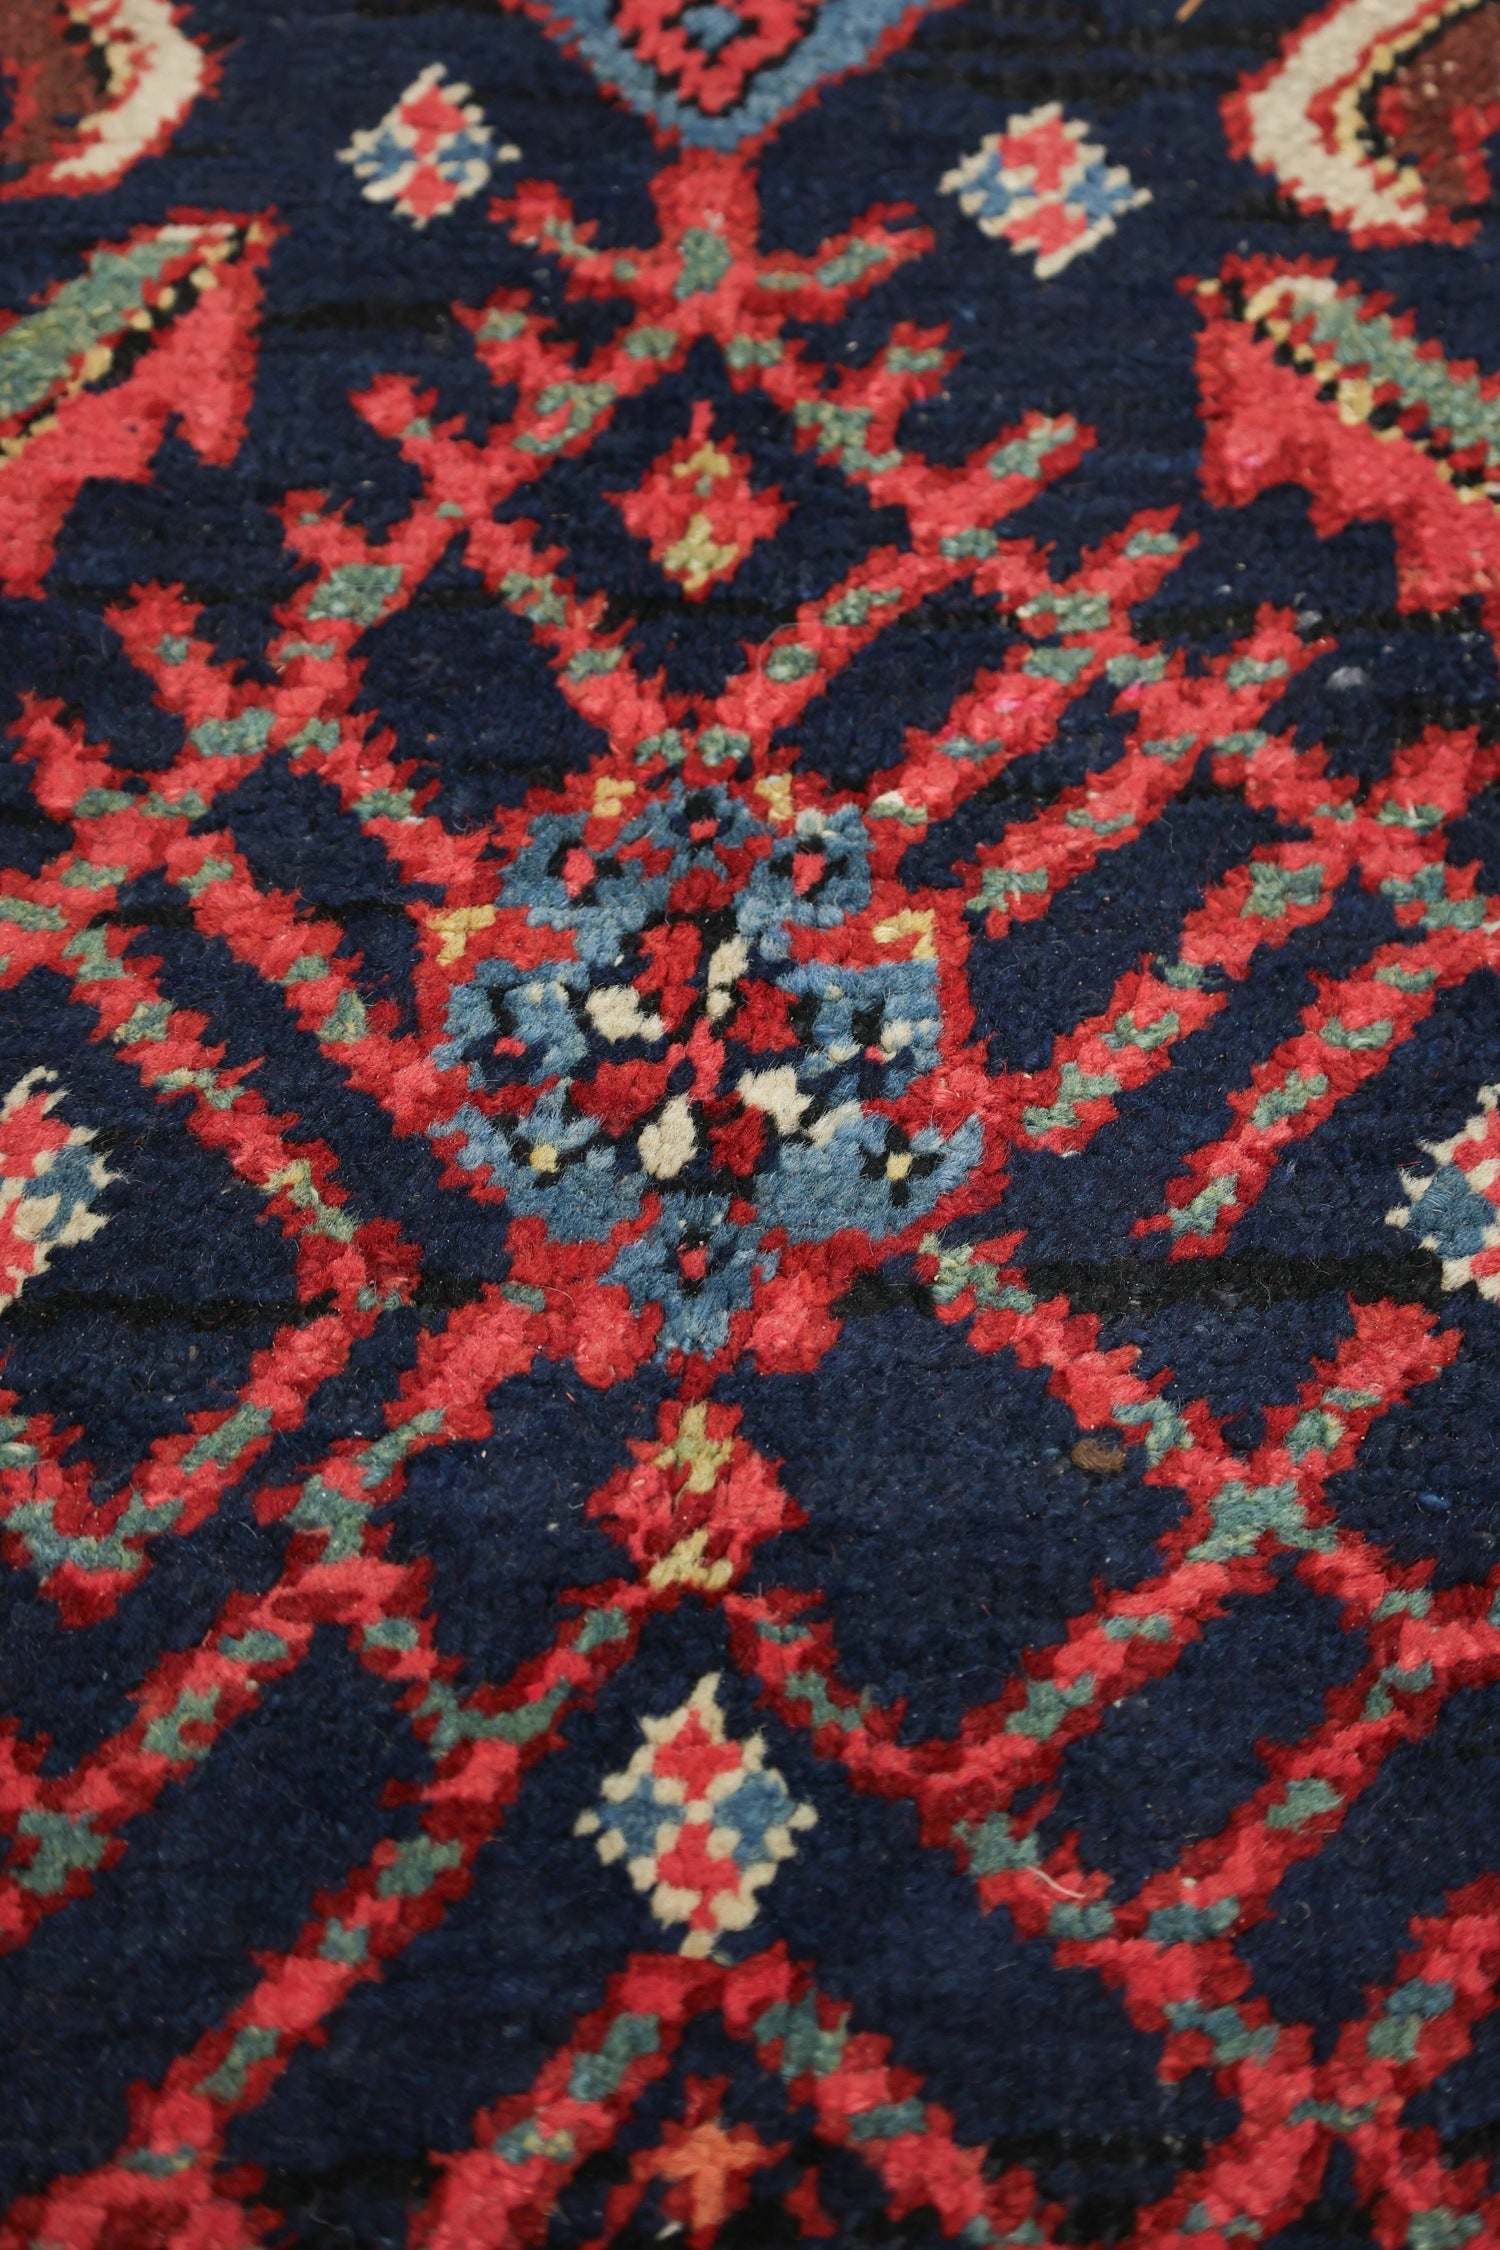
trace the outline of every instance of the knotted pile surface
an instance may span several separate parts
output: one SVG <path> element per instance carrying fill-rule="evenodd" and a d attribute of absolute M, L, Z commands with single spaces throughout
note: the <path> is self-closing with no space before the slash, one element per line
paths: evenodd
<path fill-rule="evenodd" d="M 1500 2240 L 1500 603 L 1500 0 L 829 0 L 4 0 L 0 49 L 0 2250 L 749 2250 L 1124 2245 L 1130 2250 L 1464 2250 Z"/>

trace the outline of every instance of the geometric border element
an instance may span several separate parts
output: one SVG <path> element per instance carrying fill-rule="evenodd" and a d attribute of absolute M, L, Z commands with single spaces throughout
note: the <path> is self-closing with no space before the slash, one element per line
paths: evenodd
<path fill-rule="evenodd" d="M 743 96 L 723 113 L 712 115 L 675 93 L 667 81 L 622 39 L 607 0 L 502 0 L 503 5 L 526 12 L 568 52 L 585 62 L 601 86 L 684 145 L 730 152 L 776 128 L 824 82 L 860 68 L 872 67 L 911 37 L 924 15 L 953 0 L 822 0 L 807 31 L 783 61 L 754 73 Z"/>

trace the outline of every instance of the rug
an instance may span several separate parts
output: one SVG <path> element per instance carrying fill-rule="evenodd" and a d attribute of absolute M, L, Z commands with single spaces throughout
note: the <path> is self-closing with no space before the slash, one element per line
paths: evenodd
<path fill-rule="evenodd" d="M 1500 276 L 1500 0 L 577 0 L 3 0 L 0 40 L 0 2235 L 2 2250 L 787 2250 L 791 2247 L 1462 2250 L 1500 2241 Z"/>

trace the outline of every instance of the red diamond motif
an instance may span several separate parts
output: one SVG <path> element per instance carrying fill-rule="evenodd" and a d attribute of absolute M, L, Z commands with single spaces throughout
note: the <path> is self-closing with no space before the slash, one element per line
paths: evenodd
<path fill-rule="evenodd" d="M 696 402 L 689 433 L 654 462 L 639 487 L 627 494 L 613 496 L 630 531 L 648 543 L 653 558 L 692 600 L 704 599 L 713 584 L 729 580 L 759 541 L 775 534 L 790 512 L 776 487 L 756 491 L 749 482 L 750 463 L 732 440 L 714 437 L 710 403 Z"/>

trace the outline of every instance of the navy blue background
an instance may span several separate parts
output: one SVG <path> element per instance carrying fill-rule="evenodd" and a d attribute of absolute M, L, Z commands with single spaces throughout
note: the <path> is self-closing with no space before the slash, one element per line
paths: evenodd
<path fill-rule="evenodd" d="M 1340 274 L 1389 293 L 1452 356 L 1500 370 L 1500 211 L 1467 247 L 1359 251 L 1228 156 L 1220 98 L 1273 53 L 1301 0 L 1210 0 L 1179 25 L 1167 0 L 983 0 L 932 14 L 880 70 L 826 88 L 759 159 L 766 244 L 810 252 L 873 203 L 912 203 L 936 237 L 814 348 L 835 362 L 873 349 L 896 318 L 947 326 L 962 355 L 939 398 L 912 411 L 902 441 L 955 461 L 1027 409 L 1073 414 L 1098 434 L 1083 464 L 1012 527 L 1054 546 L 1058 570 L 1141 506 L 1176 505 L 1199 547 L 1136 618 L 1138 630 L 1218 649 L 1263 599 L 1316 611 L 1336 640 L 1273 721 L 1325 743 L 1337 770 L 1375 776 L 1432 719 L 1492 729 L 1500 715 L 1494 655 L 1466 606 L 1439 620 L 1397 611 L 1390 534 L 1366 525 L 1321 542 L 1287 488 L 1221 514 L 1199 486 L 1194 314 L 1178 280 L 1237 250 L 1334 259 Z M 985 1915 L 909 1809 L 860 1796 L 753 1708 L 715 1621 L 693 1606 L 649 1630 L 640 1655 L 530 1780 L 470 1891 L 233 2127 L 230 2159 L 264 2166 L 286 2241 L 306 2245 L 393 2244 L 477 2109 L 525 2086 L 610 1976 L 660 1933 L 620 1872 L 572 1835 L 602 1776 L 710 1669 L 819 1824 L 780 1875 L 756 1924 L 816 1970 L 953 2113 L 960 2136 L 1034 2167 L 1076 2241 L 1111 2238 L 1231 2127 L 1234 2106 L 1201 2074 L 1164 2088 L 1120 2002 Z M 180 582 L 252 669 L 295 577 L 272 512 L 287 488 L 315 486 L 374 528 L 398 519 L 414 488 L 348 401 L 387 369 L 430 387 L 479 431 L 497 405 L 453 304 L 525 284 L 557 311 L 557 273 L 488 221 L 486 194 L 419 233 L 366 199 L 337 151 L 439 59 L 523 154 L 498 178 L 553 179 L 612 245 L 650 239 L 654 137 L 529 22 L 483 0 L 193 0 L 184 17 L 217 46 L 219 94 L 113 192 L 0 207 L 0 305 L 20 312 L 89 252 L 175 210 L 270 212 L 282 230 L 270 258 L 249 431 L 226 469 L 170 434 L 149 486 L 86 485 L 60 541 L 44 601 L 0 601 L 0 724 L 26 693 L 63 697 L 121 764 L 150 771 L 176 752 L 102 611 L 134 582 Z M 1500 1071 L 1500 996 L 1486 976 L 1440 1001 L 1381 1075 L 1282 1165 L 1227 1256 L 1164 1292 L 1133 1219 L 1158 1205 L 1186 1152 L 1224 1128 L 1230 1089 L 1335 975 L 1395 933 L 1388 905 L 1355 889 L 1261 966 L 1118 1123 L 1067 1163 L 1018 1157 L 1004 1210 L 979 1232 L 1025 1229 L 1024 1260 L 1066 1270 L 1181 1397 L 1205 1396 L 1253 1444 L 1262 1409 L 1349 1333 L 1348 1290 L 1425 1296 L 1463 1334 L 1450 1372 L 1378 1424 L 1334 1497 L 1344 1519 L 1444 1583 L 1486 1575 L 1500 1532 L 1500 1313 L 1473 1297 L 1440 1299 L 1435 1266 L 1385 1226 L 1420 1144 L 1454 1132 Z M 1077 1432 L 1040 1377 L 982 1357 L 910 1301 L 870 1302 L 805 1378 L 737 1372 L 722 1391 L 809 1522 L 757 1560 L 763 1583 L 822 1589 L 848 1677 L 906 1705 L 908 1739 L 954 1728 L 1103 1584 L 1151 1570 L 1173 1495 L 1069 1462 Z M 125 2131 L 125 2087 L 156 2079 L 254 1981 L 256 1952 L 293 1939 L 319 1886 L 336 1883 L 401 1817 L 384 1788 L 422 1766 L 392 1698 L 331 1635 L 130 1838 L 95 1890 L 0 1964 L 0 2198 L 101 2161 Z M 156 1436 L 232 1395 L 293 1293 L 291 1256 L 250 1195 L 93 1042 L 90 1012 L 46 976 L 10 999 L 0 1025 L 0 1082 L 44 1061 L 118 1179 L 88 1250 L 61 1256 L 0 1325 L 5 1380 L 94 1462 L 102 1492 Z M 898 522 L 805 453 L 705 348 L 579 461 L 558 463 L 524 506 L 636 620 L 638 659 L 706 692 Z M 607 1394 L 546 1363 L 496 1398 L 497 1429 L 416 1464 L 393 1511 L 395 1552 L 430 1557 L 441 1639 L 464 1683 L 501 1679 L 546 1645 L 569 1588 L 620 1566 L 583 1503 L 651 1435 L 664 1383 Z M 1071 1833 L 1122 1894 L 1214 1830 L 1363 1658 L 1334 1613 L 1283 1572 L 1070 1755 L 1048 1840 Z M 1498 1690 L 1458 1697 L 1431 1739 L 1391 1762 L 1243 1951 L 1273 2007 L 1313 2022 L 1325 2048 L 1366 1987 L 1391 1975 L 1411 1916 L 1500 1858 Z M 455 550 L 410 607 L 369 635 L 366 692 L 454 827 L 579 768 L 602 746 Z M 1272 829 L 1203 777 L 1129 850 L 970 965 L 993 1067 L 1028 1069 Z M 504 1215 L 442 1185 L 421 1141 L 403 1140 L 220 947 L 151 925 L 138 940 L 172 1000 L 210 1013 L 229 1062 L 336 1148 L 358 1209 L 394 1218 L 463 1287 L 506 1274 Z M 25 1571 L 0 1581 L 0 1708 L 63 1770 L 127 1718 L 129 1690 L 164 1649 L 199 1638 L 230 1587 L 274 1577 L 283 1535 L 255 1523 L 251 1489 L 155 1565 L 116 1617 L 65 1632 Z M 941 174 L 1014 113 L 1059 99 L 1152 198 L 1047 284 L 938 190 Z M 261 878 L 342 919 L 369 996 L 410 1006 L 409 893 L 321 786 L 274 760 L 218 810 Z M 686 426 L 696 397 L 794 506 L 782 535 L 691 606 L 605 499 L 631 486 Z M 960 586 L 864 656 L 811 708 L 803 760 L 847 786 L 891 760 L 908 725 L 931 725 L 1009 635 Z M 1043 797 L 1118 754 L 1119 729 L 1096 704 L 912 854 L 913 881 L 946 884 L 1027 794 Z M 337 1437 L 369 1433 L 412 1358 L 416 1321 L 388 1319 L 255 1481 L 286 1483 Z M 645 2142 L 689 2071 L 730 2074 L 729 2114 L 805 2151 L 810 2124 L 707 2027 L 621 2147 Z M 1493 2155 L 1494 2026 L 1414 2111 L 1456 2155 Z M 849 2243 L 936 2240 L 926 2218 L 892 2230 L 856 2156 L 829 2160 L 823 2193 Z M 0 765 L 0 865 L 33 872 L 64 839 Z M 1347 2168 L 1335 2163 L 1298 2241 L 1359 2233 Z M 553 2226 L 562 2247 L 599 2225 L 610 2164 L 576 2183 Z M 1500 884 L 1500 818 L 1488 793 L 1454 834 Z M 1278 1282 L 1287 1258 L 1322 1259 L 1325 1283 Z"/>

